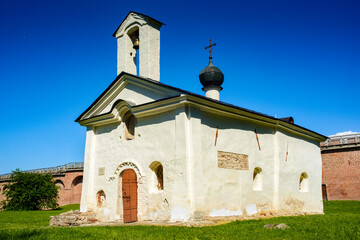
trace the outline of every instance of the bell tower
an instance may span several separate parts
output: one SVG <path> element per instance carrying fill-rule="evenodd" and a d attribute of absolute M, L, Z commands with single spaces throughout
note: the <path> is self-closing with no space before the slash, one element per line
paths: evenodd
<path fill-rule="evenodd" d="M 117 38 L 117 75 L 124 71 L 131 74 L 160 81 L 160 28 L 164 24 L 146 15 L 131 11 L 123 21 L 114 33 L 113 36 Z"/>

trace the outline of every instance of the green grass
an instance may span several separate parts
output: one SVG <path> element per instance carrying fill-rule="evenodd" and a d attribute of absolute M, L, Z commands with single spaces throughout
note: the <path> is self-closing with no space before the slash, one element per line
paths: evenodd
<path fill-rule="evenodd" d="M 296 217 L 282 217 L 257 220 L 237 221 L 222 225 L 205 227 L 139 226 L 99 227 L 48 227 L 49 219 L 50 215 L 56 215 L 66 211 L 78 209 L 78 205 L 68 205 L 59 210 L 49 211 L 13 212 L 0 212 L 0 239 L 303 239 L 360 239 L 360 201 L 329 201 L 324 203 L 325 215 L 300 216 Z M 286 223 L 291 229 L 280 230 L 276 229 L 266 229 L 262 226 L 269 223 Z"/>

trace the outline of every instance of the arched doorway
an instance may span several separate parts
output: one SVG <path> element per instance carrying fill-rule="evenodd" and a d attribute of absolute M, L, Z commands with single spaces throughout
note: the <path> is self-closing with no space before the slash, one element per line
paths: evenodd
<path fill-rule="evenodd" d="M 131 169 L 127 169 L 123 171 L 122 178 L 122 193 L 123 207 L 123 211 L 124 223 L 134 222 L 137 221 L 137 177 L 135 171 Z"/>

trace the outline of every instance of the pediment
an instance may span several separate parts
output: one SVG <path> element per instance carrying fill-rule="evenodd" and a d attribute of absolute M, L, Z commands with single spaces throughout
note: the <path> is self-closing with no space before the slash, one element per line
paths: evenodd
<path fill-rule="evenodd" d="M 124 101 L 131 107 L 164 99 L 171 97 L 176 96 L 183 93 L 180 89 L 174 88 L 150 79 L 146 79 L 123 72 L 122 72 L 98 98 L 94 101 L 92 105 L 74 121 L 79 122 L 89 118 L 93 118 L 97 116 L 103 115 L 110 112 L 115 106 L 119 101 Z"/>
<path fill-rule="evenodd" d="M 157 28 L 159 28 L 163 25 L 165 25 L 163 23 L 144 14 L 139 13 L 131 11 L 125 18 L 113 34 L 113 36 L 117 38 L 122 36 L 127 30 L 131 28 L 135 25 L 139 25 L 141 26 L 147 24 L 149 24 L 153 26 L 157 26 Z"/>

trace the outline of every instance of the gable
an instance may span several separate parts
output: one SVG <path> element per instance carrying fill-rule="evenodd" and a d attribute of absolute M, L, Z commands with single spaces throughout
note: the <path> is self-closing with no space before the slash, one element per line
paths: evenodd
<path fill-rule="evenodd" d="M 130 11 L 123 21 L 118 27 L 113 34 L 113 36 L 117 38 L 123 34 L 129 28 L 130 28 L 134 25 L 138 24 L 139 25 L 151 24 L 160 28 L 162 25 L 166 25 L 165 24 L 155 19 L 144 14 L 138 13 L 139 12 Z M 127 25 L 127 29 L 126 28 Z"/>
<path fill-rule="evenodd" d="M 150 79 L 146 79 L 122 72 L 98 98 L 94 101 L 92 105 L 75 120 L 77 122 L 86 119 L 98 116 L 109 112 L 114 106 L 114 104 L 120 100 L 126 101 L 129 105 L 134 106 L 152 102 L 171 97 L 176 96 L 183 93 L 180 89 L 172 88 L 166 85 L 157 82 Z"/>
<path fill-rule="evenodd" d="M 162 91 L 159 89 L 154 89 L 144 86 L 139 85 L 133 82 L 125 80 L 125 84 L 124 88 L 117 92 L 101 111 L 97 114 L 103 114 L 109 112 L 113 106 L 116 101 L 120 100 L 124 100 L 130 104 L 134 106 L 143 104 L 155 101 L 174 96 L 180 94 L 176 91 L 175 93 L 167 91 Z"/>

